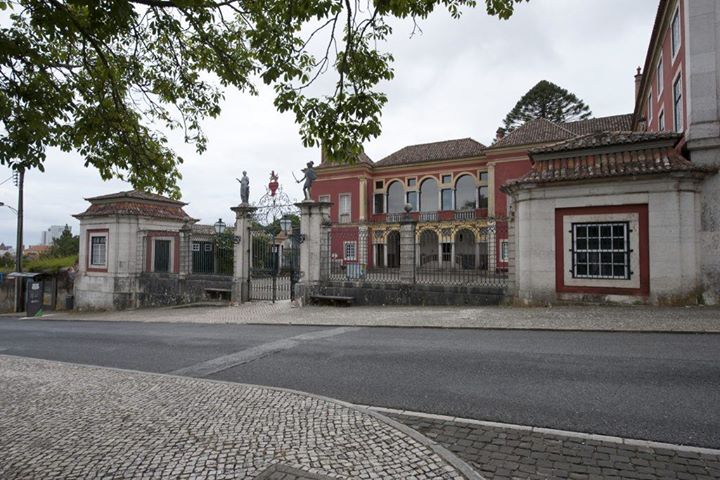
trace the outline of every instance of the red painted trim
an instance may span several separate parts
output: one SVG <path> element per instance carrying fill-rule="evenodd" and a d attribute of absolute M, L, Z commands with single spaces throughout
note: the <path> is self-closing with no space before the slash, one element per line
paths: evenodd
<path fill-rule="evenodd" d="M 146 256 L 146 272 L 152 272 L 152 248 L 153 244 L 152 242 L 154 237 L 172 237 L 174 240 L 173 259 L 174 257 L 173 265 L 173 269 L 172 273 L 179 274 L 180 252 L 180 236 L 178 232 L 166 231 L 152 231 L 147 233 Z"/>
<path fill-rule="evenodd" d="M 109 254 L 109 249 L 110 245 L 109 238 L 109 231 L 108 227 L 103 229 L 88 229 L 86 232 L 86 272 L 97 272 L 106 273 L 108 272 Z M 104 268 L 90 267 L 91 254 L 91 241 L 90 241 L 92 234 L 97 234 L 100 233 L 106 234 L 106 263 Z"/>
<path fill-rule="evenodd" d="M 556 246 L 555 250 L 556 270 L 556 292 L 561 293 L 613 294 L 622 295 L 649 296 L 650 290 L 649 251 L 649 236 L 648 207 L 646 203 L 637 205 L 605 206 L 555 209 L 555 236 Z M 583 286 L 566 286 L 564 282 L 565 267 L 564 262 L 564 254 L 565 248 L 564 241 L 563 220 L 566 215 L 584 215 L 615 214 L 618 213 L 637 213 L 639 217 L 639 262 L 640 288 L 587 287 Z"/>

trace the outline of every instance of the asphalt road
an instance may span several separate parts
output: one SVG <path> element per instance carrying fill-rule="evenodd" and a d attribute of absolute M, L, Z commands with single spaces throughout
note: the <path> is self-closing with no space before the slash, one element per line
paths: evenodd
<path fill-rule="evenodd" d="M 603 333 L 581 332 L 463 330 L 388 328 L 352 328 L 240 325 L 160 324 L 128 322 L 78 322 L 4 319 L 0 320 L 0 354 L 15 355 L 154 372 L 174 372 L 194 376 L 297 389 L 357 403 L 504 422 L 716 448 L 720 448 L 720 334 Z"/>

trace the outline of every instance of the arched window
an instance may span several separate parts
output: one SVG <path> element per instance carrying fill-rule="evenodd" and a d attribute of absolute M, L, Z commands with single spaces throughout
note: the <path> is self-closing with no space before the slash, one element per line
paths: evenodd
<path fill-rule="evenodd" d="M 387 213 L 400 213 L 404 211 L 405 200 L 404 195 L 404 188 L 401 182 L 395 181 L 390 184 L 387 191 Z"/>
<path fill-rule="evenodd" d="M 438 205 L 438 188 L 437 181 L 433 178 L 428 178 L 421 183 L 420 190 L 420 212 L 434 212 L 439 210 Z"/>
<path fill-rule="evenodd" d="M 456 210 L 470 210 L 476 208 L 476 183 L 474 178 L 470 175 L 463 175 L 456 181 Z"/>

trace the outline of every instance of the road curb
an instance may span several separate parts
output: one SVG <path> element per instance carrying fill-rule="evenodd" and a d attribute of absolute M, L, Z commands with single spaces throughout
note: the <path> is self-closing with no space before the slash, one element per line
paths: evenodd
<path fill-rule="evenodd" d="M 637 439 L 632 439 L 620 437 L 563 430 L 506 423 L 479 420 L 467 418 L 396 409 L 381 407 L 360 405 L 360 407 L 388 414 L 425 418 L 432 420 L 451 422 L 495 428 L 500 428 L 525 431 L 542 434 L 561 436 L 578 439 L 598 441 L 615 444 L 636 447 L 671 450 L 679 452 L 692 453 L 707 455 L 720 456 L 720 449 L 716 449 L 675 444 Z"/>
<path fill-rule="evenodd" d="M 11 355 L 0 353 L 0 358 L 4 357 L 66 365 L 77 367 L 108 370 L 134 374 L 141 374 L 187 380 L 210 382 L 228 385 L 241 386 L 264 389 L 313 398 L 329 403 L 335 404 L 370 416 L 401 432 L 421 444 L 429 448 L 469 480 L 486 480 L 465 462 L 444 447 L 421 434 L 415 430 L 368 407 L 358 405 L 329 397 L 286 388 L 226 381 L 222 380 L 184 376 L 164 373 L 150 372 L 113 367 L 108 367 L 61 361 Z"/>

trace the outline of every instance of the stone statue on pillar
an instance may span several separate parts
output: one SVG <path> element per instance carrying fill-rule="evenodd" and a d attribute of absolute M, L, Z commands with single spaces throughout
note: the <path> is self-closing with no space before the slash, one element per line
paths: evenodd
<path fill-rule="evenodd" d="M 243 175 L 241 179 L 237 178 L 236 179 L 240 184 L 241 204 L 248 204 L 249 200 L 249 179 L 247 175 L 246 171 L 242 171 Z"/>
<path fill-rule="evenodd" d="M 312 185 L 317 178 L 317 175 L 314 168 L 314 161 L 307 162 L 307 168 L 302 169 L 304 176 L 300 180 L 296 180 L 298 184 L 303 181 L 305 182 L 303 187 L 304 199 L 306 201 L 311 200 L 311 189 Z"/>

